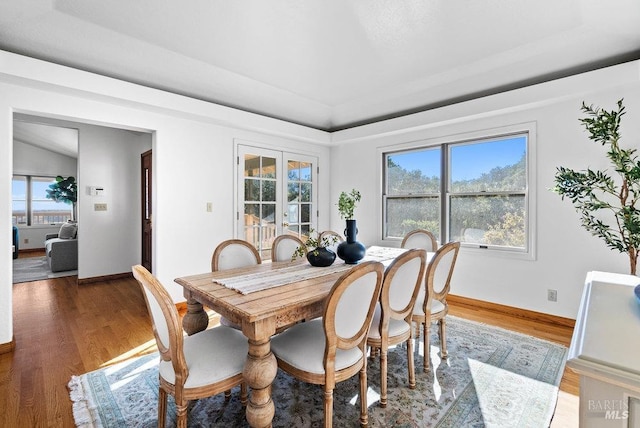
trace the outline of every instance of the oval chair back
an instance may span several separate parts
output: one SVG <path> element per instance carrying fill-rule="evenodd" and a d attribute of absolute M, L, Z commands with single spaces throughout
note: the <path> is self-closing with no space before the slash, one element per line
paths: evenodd
<path fill-rule="evenodd" d="M 360 387 L 360 424 L 365 427 L 368 421 L 367 406 L 367 383 L 366 368 L 367 364 L 366 341 L 376 303 L 380 295 L 384 268 L 381 263 L 369 261 L 357 265 L 341 276 L 334 284 L 327 298 L 322 318 L 297 324 L 272 338 L 271 349 L 277 360 L 280 369 L 303 381 L 324 386 L 324 405 L 325 427 L 331 427 L 333 416 L 333 391 L 337 382 L 344 381 L 359 373 Z"/>
<path fill-rule="evenodd" d="M 263 262 L 256 248 L 251 244 L 246 241 L 237 239 L 230 239 L 222 242 L 216 247 L 212 256 L 211 269 L 213 272 L 223 270 L 238 268 L 260 264 Z M 222 325 L 234 328 L 241 331 L 241 326 L 225 317 L 221 317 L 220 322 Z"/>
<path fill-rule="evenodd" d="M 414 308 L 413 320 L 418 326 L 423 325 L 424 361 L 424 372 L 429 370 L 428 360 L 430 343 L 429 338 L 429 329 L 432 322 L 438 322 L 441 347 L 441 358 L 447 358 L 446 341 L 446 323 L 445 318 L 448 312 L 448 305 L 446 299 L 450 290 L 450 285 L 461 242 L 450 242 L 440 247 L 427 266 L 424 285 L 420 290 Z"/>
<path fill-rule="evenodd" d="M 389 347 L 395 345 L 406 342 L 409 388 L 414 389 L 416 385 L 413 353 L 412 316 L 417 296 L 423 282 L 426 264 L 426 251 L 422 249 L 411 249 L 395 258 L 385 272 L 379 304 L 377 306 L 368 336 L 367 343 L 371 348 L 380 350 L 380 361 L 381 391 L 379 403 L 381 407 L 386 407 L 387 401 L 387 355 Z"/>
<path fill-rule="evenodd" d="M 302 240 L 296 236 L 292 235 L 278 235 L 273 242 L 271 252 L 271 258 L 273 262 L 286 261 L 291 261 L 294 253 L 299 247 L 303 248 L 305 254 L 307 250 L 306 246 Z"/>
<path fill-rule="evenodd" d="M 438 248 L 438 244 L 436 239 L 434 235 L 430 232 L 426 230 L 422 229 L 418 229 L 410 232 L 405 235 L 401 244 L 401 248 L 408 248 L 406 249 L 417 248 L 424 249 L 428 252 L 435 252 Z"/>
<path fill-rule="evenodd" d="M 187 412 L 189 401 L 207 397 L 224 392 L 226 396 L 230 395 L 231 388 L 241 384 L 241 403 L 247 403 L 247 393 L 242 374 L 248 349 L 247 339 L 238 331 L 221 326 L 203 331 L 187 337 L 183 336 L 179 315 L 173 300 L 163 285 L 146 269 L 140 265 L 132 266 L 132 271 L 141 288 L 152 320 L 153 330 L 160 356 L 159 369 L 158 426 L 165 426 L 167 407 L 167 395 L 172 394 L 175 399 L 178 428 L 187 428 Z"/>
<path fill-rule="evenodd" d="M 262 263 L 261 257 L 255 247 L 246 241 L 237 239 L 231 239 L 222 242 L 216 247 L 212 256 L 211 269 L 213 271 L 226 270 L 241 267 L 249 266 Z"/>
<path fill-rule="evenodd" d="M 323 238 L 330 238 L 328 239 L 334 238 L 335 242 L 330 245 L 326 246 L 326 248 L 331 250 L 332 251 L 337 254 L 337 248 L 341 242 L 344 242 L 344 237 L 338 233 L 334 231 L 330 230 L 327 230 L 320 233 L 319 238 L 319 239 L 321 243 Z"/>

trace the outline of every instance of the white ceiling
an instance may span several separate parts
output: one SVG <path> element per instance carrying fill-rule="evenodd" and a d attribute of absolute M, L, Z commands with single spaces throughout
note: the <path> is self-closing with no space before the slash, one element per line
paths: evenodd
<path fill-rule="evenodd" d="M 640 58 L 640 1 L 636 0 L 298 0 L 193 0 L 186 2 L 167 0 L 3 0 L 0 4 L 0 49 L 25 55 L 325 130 L 336 130 L 457 102 L 625 61 Z"/>
<path fill-rule="evenodd" d="M 78 157 L 78 130 L 71 127 L 62 126 L 58 126 L 54 124 L 42 123 L 39 118 L 32 117 L 24 115 L 16 115 L 13 126 L 13 139 L 20 142 L 76 158 Z"/>

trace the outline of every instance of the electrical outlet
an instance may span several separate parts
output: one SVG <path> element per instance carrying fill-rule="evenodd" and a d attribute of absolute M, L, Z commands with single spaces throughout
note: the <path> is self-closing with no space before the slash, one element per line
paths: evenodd
<path fill-rule="evenodd" d="M 557 290 L 552 289 L 548 289 L 547 293 L 548 299 L 548 301 L 555 302 L 557 302 Z"/>
<path fill-rule="evenodd" d="M 24 240 L 24 244 L 28 244 L 29 242 L 29 238 L 25 238 Z"/>

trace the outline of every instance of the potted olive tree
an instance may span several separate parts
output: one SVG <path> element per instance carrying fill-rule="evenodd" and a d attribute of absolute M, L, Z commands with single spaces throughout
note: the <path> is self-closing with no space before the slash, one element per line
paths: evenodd
<path fill-rule="evenodd" d="M 606 156 L 610 160 L 613 172 L 588 169 L 577 171 L 559 166 L 555 175 L 555 186 L 553 190 L 564 198 L 568 198 L 580 214 L 582 226 L 593 235 L 602 239 L 609 248 L 628 254 L 631 274 L 635 276 L 640 245 L 640 163 L 635 148 L 625 149 L 620 146 L 621 135 L 620 130 L 621 117 L 626 113 L 621 99 L 616 110 L 608 111 L 587 105 L 583 102 L 581 109 L 588 116 L 580 120 L 589 134 L 589 138 L 607 148 Z"/>

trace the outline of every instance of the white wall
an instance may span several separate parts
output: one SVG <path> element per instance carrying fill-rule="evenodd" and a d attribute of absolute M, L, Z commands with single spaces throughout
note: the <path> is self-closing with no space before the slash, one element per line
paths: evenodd
<path fill-rule="evenodd" d="M 329 159 L 329 136 L 324 132 L 159 91 L 0 51 L 0 218 L 9 224 L 11 215 L 10 186 L 12 171 L 12 113 L 16 112 L 77 122 L 153 133 L 152 143 L 154 158 L 154 273 L 169 290 L 176 301 L 183 300 L 181 288 L 173 282 L 175 277 L 209 271 L 211 253 L 217 243 L 234 236 L 234 140 L 239 139 L 298 153 L 310 153 L 318 157 L 321 170 Z M 110 164 L 112 159 L 103 150 L 108 138 L 96 135 L 103 142 L 85 152 L 81 130 L 79 179 L 82 185 L 105 185 L 108 199 L 111 186 L 115 191 L 125 184 L 126 178 L 111 177 L 122 172 Z M 0 257 L 0 343 L 10 342 L 12 338 L 11 229 L 0 229 Z M 111 263 L 107 260 L 85 260 L 85 245 L 91 245 L 90 251 L 104 244 L 98 240 L 88 243 L 82 238 L 88 233 L 84 225 L 88 222 L 95 228 L 104 219 L 108 230 L 115 226 L 100 215 L 88 220 L 86 202 L 81 200 L 79 209 L 80 233 L 80 275 L 92 276 L 97 273 L 99 263 Z M 329 206 L 329 174 L 321 174 L 320 179 L 319 206 Z M 115 200 L 107 200 L 113 210 L 106 213 L 128 212 L 128 208 Z M 84 165 L 84 155 L 96 159 L 96 164 L 88 171 Z M 214 201 L 214 212 L 206 212 L 206 201 Z M 329 221 L 326 216 L 319 219 L 319 227 L 325 228 Z M 110 266 L 120 273 L 121 267 Z M 91 275 L 86 270 L 91 266 Z"/>
<path fill-rule="evenodd" d="M 15 140 L 13 142 L 13 173 L 21 175 L 64 176 L 77 176 L 77 159 Z M 19 250 L 30 249 L 44 248 L 44 239 L 46 234 L 58 232 L 60 226 L 38 225 L 33 226 L 18 226 L 19 232 Z"/>
<path fill-rule="evenodd" d="M 340 191 L 358 187 L 364 198 L 356 210 L 360 241 L 368 245 L 381 243 L 381 147 L 400 147 L 406 143 L 423 139 L 435 139 L 503 126 L 536 121 L 537 140 L 535 148 L 536 179 L 531 185 L 536 193 L 537 221 L 535 225 L 537 249 L 535 260 L 522 260 L 480 250 L 462 249 L 450 291 L 454 294 L 575 319 L 586 273 L 595 270 L 629 273 L 628 256 L 608 249 L 600 239 L 593 237 L 581 227 L 579 217 L 570 203 L 551 191 L 556 167 L 610 169 L 602 146 L 589 140 L 578 120 L 583 116 L 580 107 L 583 100 L 610 110 L 615 109 L 617 100 L 624 97 L 628 113 L 622 120 L 622 144 L 629 148 L 640 148 L 640 63 L 634 62 L 616 67 L 520 90 L 365 127 L 336 133 L 332 137 L 338 145 L 332 152 L 332 200 L 336 200 Z M 333 228 L 339 230 L 344 227 L 336 210 L 332 218 Z M 558 302 L 547 302 L 548 288 L 557 290 Z M 361 165 L 371 165 L 371 168 L 352 168 L 354 158 Z"/>
<path fill-rule="evenodd" d="M 640 109 L 639 63 L 637 62 L 388 121 L 329 134 L 321 131 L 210 104 L 0 51 L 0 220 L 11 223 L 10 185 L 12 170 L 12 112 L 17 112 L 154 133 L 154 273 L 167 286 L 176 301 L 182 300 L 181 289 L 172 282 L 175 277 L 209 270 L 211 253 L 217 242 L 234 236 L 234 138 L 318 156 L 320 169 L 319 206 L 322 212 L 331 211 L 330 219 L 321 214 L 318 227 L 343 230 L 335 205 L 339 191 L 360 188 L 364 198 L 357 211 L 361 241 L 370 244 L 379 242 L 380 208 L 379 147 L 522 122 L 537 121 L 537 258 L 531 262 L 463 251 L 452 287 L 455 294 L 568 317 L 575 317 L 585 273 L 593 269 L 628 272 L 626 257 L 612 252 L 580 228 L 577 215 L 570 204 L 547 190 L 552 185 L 553 173 L 557 165 L 602 167 L 606 165 L 599 147 L 590 146 L 577 121 L 581 99 L 608 107 L 623 96 L 629 111 L 624 127 L 625 142 L 637 144 Z M 10 228 L 0 229 L 0 265 L 0 343 L 10 342 L 12 335 Z M 546 302 L 546 288 L 558 289 L 558 303 Z M 213 213 L 206 212 L 206 201 L 215 201 Z M 364 167 L 353 168 L 354 160 Z"/>
<path fill-rule="evenodd" d="M 79 261 L 78 266 L 78 275 L 79 279 L 129 272 L 132 265 L 141 263 L 141 207 L 140 154 L 151 149 L 151 134 L 140 134 L 125 130 L 85 124 L 78 124 L 79 133 L 78 216 Z M 104 196 L 92 196 L 89 191 L 91 186 L 104 188 Z M 94 204 L 107 204 L 107 211 L 96 211 Z"/>

